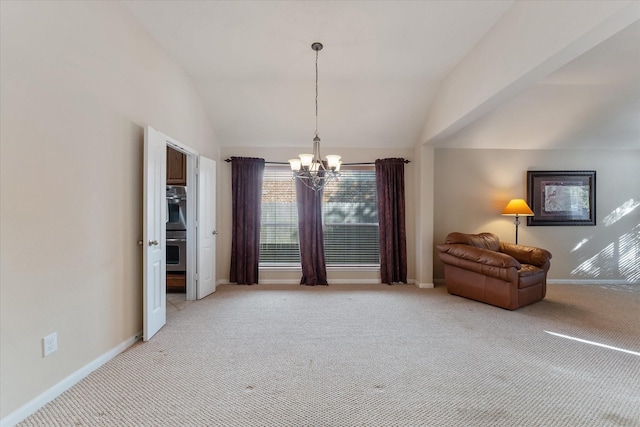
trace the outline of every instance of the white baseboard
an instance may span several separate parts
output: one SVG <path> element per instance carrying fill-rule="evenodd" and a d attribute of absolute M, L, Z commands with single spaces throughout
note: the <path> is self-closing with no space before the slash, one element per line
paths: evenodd
<path fill-rule="evenodd" d="M 623 280 L 609 280 L 587 279 L 547 279 L 547 284 L 556 284 L 609 285 L 623 285 L 640 286 L 640 282 L 631 282 Z M 380 284 L 381 280 L 361 279 L 332 279 L 329 284 Z M 432 283 L 423 283 L 419 282 L 414 279 L 409 279 L 407 283 L 413 284 L 419 288 L 424 289 L 428 289 L 433 288 L 438 285 L 446 285 L 445 279 L 434 279 Z M 299 279 L 288 279 L 284 280 L 278 279 L 270 279 L 266 280 L 260 280 L 258 284 L 271 285 L 283 284 L 286 285 L 292 285 L 299 284 Z M 228 281 L 228 279 L 218 280 L 217 285 L 222 285 L 235 284 Z"/>
<path fill-rule="evenodd" d="M 142 331 L 139 331 L 136 335 L 126 340 L 115 347 L 62 380 L 55 385 L 32 400 L 23 405 L 15 411 L 0 420 L 0 427 L 12 427 L 25 419 L 67 390 L 76 384 L 92 372 L 100 367 L 121 353 L 132 345 L 142 337 Z"/>
<path fill-rule="evenodd" d="M 421 283 L 415 282 L 415 284 L 418 288 L 425 289 L 431 289 L 435 287 L 434 283 Z"/>
<path fill-rule="evenodd" d="M 589 279 L 547 279 L 547 284 L 560 284 L 558 285 L 567 284 L 590 285 L 621 285 L 640 286 L 640 282 L 631 282 L 623 280 L 611 280 Z"/>
<path fill-rule="evenodd" d="M 640 286 L 640 282 L 630 282 L 623 280 L 611 280 L 589 279 L 551 279 L 547 278 L 547 284 L 556 285 L 570 284 L 587 285 L 621 285 Z M 446 283 L 444 279 L 434 279 L 434 283 L 438 285 L 445 285 Z"/>
<path fill-rule="evenodd" d="M 352 284 L 381 284 L 380 280 L 364 279 L 329 279 L 329 285 Z M 265 285 L 295 285 L 300 284 L 300 279 L 260 279 L 258 284 Z M 234 284 L 227 281 L 227 282 L 223 284 Z"/>

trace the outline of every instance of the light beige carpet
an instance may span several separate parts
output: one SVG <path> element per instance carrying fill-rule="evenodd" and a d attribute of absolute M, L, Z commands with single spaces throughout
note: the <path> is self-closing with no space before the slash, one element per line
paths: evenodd
<path fill-rule="evenodd" d="M 410 285 L 336 285 L 321 287 L 259 285 L 255 286 L 220 286 L 215 294 L 171 315 L 166 326 L 150 342 L 137 344 L 101 368 L 28 419 L 20 426 L 569 426 L 640 426 L 640 313 L 640 288 L 631 286 L 551 285 L 546 300 L 513 312 L 447 294 L 445 288 L 419 289 Z M 551 334 L 547 331 L 621 349 L 608 348 Z"/>

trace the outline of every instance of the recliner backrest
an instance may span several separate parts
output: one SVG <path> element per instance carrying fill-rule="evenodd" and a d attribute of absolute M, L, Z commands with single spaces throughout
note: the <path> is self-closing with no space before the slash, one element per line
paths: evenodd
<path fill-rule="evenodd" d="M 492 233 L 469 234 L 457 232 L 453 232 L 448 234 L 445 240 L 445 244 L 464 244 L 475 247 L 500 252 L 500 242 L 498 236 Z"/>

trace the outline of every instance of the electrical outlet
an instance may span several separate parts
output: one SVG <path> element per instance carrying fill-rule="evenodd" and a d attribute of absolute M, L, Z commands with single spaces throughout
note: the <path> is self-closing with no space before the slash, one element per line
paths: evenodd
<path fill-rule="evenodd" d="M 43 356 L 45 357 L 57 351 L 57 333 L 55 332 L 43 338 Z"/>

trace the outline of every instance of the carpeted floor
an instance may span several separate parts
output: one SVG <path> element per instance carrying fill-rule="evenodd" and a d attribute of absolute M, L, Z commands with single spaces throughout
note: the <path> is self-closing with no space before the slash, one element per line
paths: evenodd
<path fill-rule="evenodd" d="M 324 287 L 258 285 L 254 286 L 220 286 L 215 294 L 170 315 L 166 326 L 149 342 L 136 344 L 19 425 L 24 426 L 569 426 L 640 426 L 640 288 L 632 286 L 550 285 L 546 300 L 513 312 L 447 294 L 445 288 L 419 289 L 410 285 L 335 285 Z M 606 344 L 614 349 L 588 343 Z"/>

